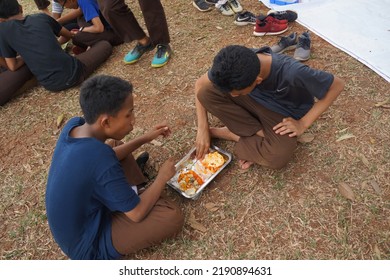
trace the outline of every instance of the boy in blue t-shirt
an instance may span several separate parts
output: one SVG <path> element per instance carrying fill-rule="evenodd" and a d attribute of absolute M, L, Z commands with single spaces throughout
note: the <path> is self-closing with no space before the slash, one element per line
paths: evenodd
<path fill-rule="evenodd" d="M 66 8 L 73 9 L 79 9 L 83 15 L 78 18 L 78 23 L 81 28 L 76 31 L 72 31 L 74 34 L 72 41 L 75 46 L 73 52 L 77 54 L 86 50 L 90 46 L 100 41 L 104 40 L 109 42 L 112 46 L 116 46 L 123 43 L 123 40 L 116 34 L 108 23 L 103 16 L 100 10 L 98 5 L 97 0 L 54 0 L 54 2 L 59 4 Z"/>
<path fill-rule="evenodd" d="M 175 173 L 174 161 L 170 158 L 162 165 L 156 178 L 142 193 L 138 195 L 137 186 L 143 186 L 146 180 L 132 153 L 138 148 L 160 136 L 167 137 L 170 133 L 169 127 L 163 123 L 156 126 L 147 133 L 121 145 L 111 147 L 105 143 L 107 139 L 121 140 L 132 130 L 135 122 L 132 85 L 128 82 L 116 77 L 98 75 L 84 82 L 80 91 L 80 104 L 85 118 L 77 117 L 70 120 L 64 127 L 56 145 L 48 177 L 46 196 L 46 206 L 48 222 L 54 238 L 66 255 L 72 259 L 116 259 L 139 250 L 159 243 L 168 238 L 173 237 L 180 231 L 183 225 L 183 215 L 176 204 L 160 197 L 166 183 Z"/>

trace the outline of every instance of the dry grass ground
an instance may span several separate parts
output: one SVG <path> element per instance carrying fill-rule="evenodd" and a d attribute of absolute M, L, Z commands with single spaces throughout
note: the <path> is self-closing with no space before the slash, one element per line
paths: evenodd
<path fill-rule="evenodd" d="M 185 227 L 177 239 L 128 257 L 135 259 L 390 259 L 390 119 L 388 103 L 381 106 L 390 96 L 389 83 L 351 57 L 335 48 L 312 33 L 312 56 L 307 64 L 333 73 L 346 80 L 346 88 L 334 105 L 307 131 L 314 139 L 298 146 L 293 159 L 287 167 L 279 171 L 273 171 L 257 166 L 244 173 L 239 171 L 235 159 L 205 190 L 201 197 L 196 201 L 184 199 L 171 189 L 167 189 L 167 194 L 179 203 L 186 216 Z M 207 70 L 213 57 L 220 48 L 229 44 L 242 44 L 251 47 L 275 44 L 278 37 L 252 37 L 252 26 L 239 27 L 234 25 L 232 17 L 221 16 L 216 10 L 206 13 L 197 12 L 189 0 L 163 1 L 169 24 L 174 58 L 162 69 L 153 69 L 149 66 L 153 54 L 147 54 L 136 65 L 126 66 L 122 63 L 123 56 L 135 43 L 128 43 L 117 47 L 108 62 L 96 72 L 118 76 L 131 81 L 135 86 L 137 127 L 132 135 L 137 135 L 164 119 L 168 120 L 174 132 L 172 138 L 161 140 L 162 146 L 149 144 L 145 147 L 151 154 L 150 172 L 155 174 L 157 166 L 170 156 L 182 157 L 193 146 L 196 132 L 193 86 L 196 79 Z M 65 121 L 81 112 L 78 105 L 78 88 L 55 94 L 48 92 L 41 87 L 36 87 L 0 109 L 0 259 L 67 259 L 52 239 L 46 219 L 44 199 L 47 174 L 52 154 L 60 129 L 56 125 L 57 118 L 63 114 Z M 268 10 L 257 1 L 242 0 L 243 7 L 255 13 L 264 13 Z M 26 13 L 37 12 L 33 1 L 21 0 Z M 143 23 L 136 1 L 128 1 L 138 18 Z M 232 143 L 220 141 L 216 145 L 232 151 Z M 305 31 L 298 23 L 293 23 L 290 31 Z M 352 200 L 346 198 L 351 190 L 354 196 Z M 213 125 L 220 125 L 217 119 L 212 119 Z M 194 219 L 204 227 L 194 226 Z"/>

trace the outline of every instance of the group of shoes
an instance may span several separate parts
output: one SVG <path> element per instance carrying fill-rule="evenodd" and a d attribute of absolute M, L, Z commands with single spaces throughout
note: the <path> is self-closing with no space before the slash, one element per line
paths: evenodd
<path fill-rule="evenodd" d="M 272 51 L 276 53 L 282 53 L 286 51 L 295 49 L 293 57 L 300 61 L 307 61 L 310 57 L 310 52 L 311 42 L 310 35 L 309 31 L 304 31 L 299 37 L 296 32 L 292 33 L 287 36 L 282 36 L 279 42 L 271 47 Z"/>
<path fill-rule="evenodd" d="M 214 5 L 222 14 L 223 15 L 230 16 L 243 11 L 243 9 L 241 5 L 238 0 L 228 0 L 224 1 L 220 0 L 193 0 L 193 6 L 199 10 L 199 11 L 204 12 L 211 11 Z M 223 4 L 220 2 L 224 2 Z"/>
<path fill-rule="evenodd" d="M 235 17 L 234 23 L 237 25 L 242 26 L 250 24 L 255 25 L 254 31 L 258 33 L 262 32 L 266 34 L 256 36 L 271 35 L 275 35 L 280 34 L 287 30 L 286 26 L 290 23 L 295 21 L 298 16 L 296 12 L 289 10 L 283 11 L 279 11 L 269 10 L 266 16 L 262 14 L 257 16 L 251 12 L 245 11 L 238 13 Z M 277 32 L 277 34 L 274 33 Z"/>
<path fill-rule="evenodd" d="M 267 15 L 259 14 L 261 15 L 256 16 L 252 13 L 248 11 L 241 12 L 236 15 L 234 23 L 240 26 L 251 24 L 255 25 L 254 28 L 253 35 L 257 36 L 272 35 L 276 35 L 284 33 L 288 28 L 288 23 L 294 22 L 298 16 L 296 12 L 290 10 L 282 11 L 277 11 L 271 10 L 267 12 Z"/>

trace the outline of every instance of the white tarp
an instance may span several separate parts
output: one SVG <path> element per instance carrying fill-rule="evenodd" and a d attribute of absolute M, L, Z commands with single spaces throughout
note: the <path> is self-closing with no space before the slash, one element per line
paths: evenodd
<path fill-rule="evenodd" d="M 305 27 L 327 41 L 331 44 L 347 53 L 366 65 L 385 79 L 390 83 L 390 0 L 302 0 L 298 4 L 280 5 L 270 4 L 270 0 L 262 1 L 266 6 L 275 10 L 295 10 L 298 14 L 298 22 Z"/>

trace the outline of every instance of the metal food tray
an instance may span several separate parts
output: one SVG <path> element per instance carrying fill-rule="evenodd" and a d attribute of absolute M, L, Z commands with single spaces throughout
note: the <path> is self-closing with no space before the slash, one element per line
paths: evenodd
<path fill-rule="evenodd" d="M 194 199 L 198 199 L 203 190 L 232 160 L 232 155 L 228 152 L 221 149 L 211 144 L 209 151 L 209 153 L 217 151 L 225 158 L 225 162 L 216 172 L 206 179 L 202 185 L 198 189 L 194 194 L 188 194 L 180 188 L 178 181 L 178 177 L 182 171 L 190 170 L 194 170 L 195 162 L 196 164 L 195 152 L 196 148 L 195 147 L 190 150 L 188 154 L 187 154 L 175 165 L 176 171 L 175 175 L 167 182 L 167 184 L 186 198 Z M 197 173 L 202 177 L 202 174 Z"/>

